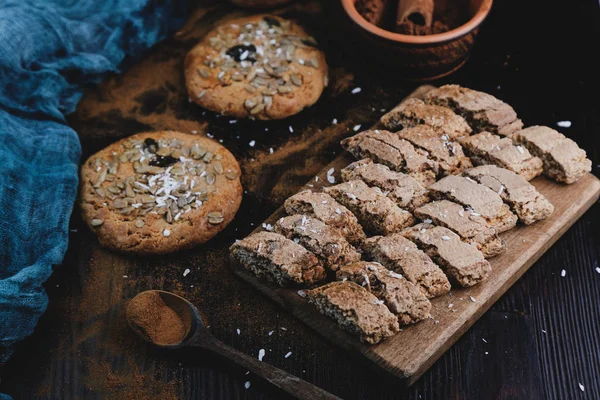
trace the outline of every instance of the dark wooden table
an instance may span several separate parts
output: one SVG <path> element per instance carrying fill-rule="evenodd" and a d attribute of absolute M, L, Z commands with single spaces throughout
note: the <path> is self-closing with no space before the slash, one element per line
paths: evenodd
<path fill-rule="evenodd" d="M 236 11 L 226 3 L 213 1 L 214 8 L 200 7 L 177 36 L 153 49 L 142 61 L 131 66 L 126 73 L 89 89 L 76 114 L 69 119 L 80 135 L 86 156 L 117 139 L 140 131 L 167 128 L 211 133 L 237 156 L 243 168 L 244 201 L 235 221 L 215 239 L 198 249 L 170 256 L 136 259 L 111 253 L 101 248 L 75 212 L 67 257 L 46 284 L 51 303 L 33 335 L 22 343 L 2 372 L 0 391 L 19 399 L 159 399 L 182 398 L 205 399 L 279 399 L 284 397 L 253 376 L 203 352 L 161 352 L 141 342 L 125 327 L 122 306 L 141 289 L 162 288 L 188 297 L 203 310 L 216 337 L 254 356 L 264 347 L 266 361 L 347 399 L 558 399 L 600 399 L 600 207 L 594 205 L 412 388 L 402 389 L 397 382 L 387 381 L 328 343 L 231 274 L 226 251 L 231 242 L 249 232 L 341 150 L 338 142 L 357 124 L 368 126 L 416 86 L 398 81 L 391 64 L 378 71 L 356 51 L 343 45 L 331 22 L 316 3 L 303 3 L 285 13 L 309 26 L 324 46 L 332 69 L 332 84 L 316 106 L 286 121 L 270 123 L 228 122 L 189 103 L 183 88 L 181 66 L 184 55 L 213 22 Z M 512 104 L 526 124 L 556 125 L 557 121 L 570 120 L 573 126 L 560 129 L 580 144 L 592 159 L 596 176 L 600 171 L 600 117 L 599 86 L 600 11 L 597 1 L 498 0 L 483 28 L 471 58 L 464 68 L 439 83 L 454 82 L 491 93 Z M 363 88 L 359 95 L 349 93 L 354 86 Z"/>

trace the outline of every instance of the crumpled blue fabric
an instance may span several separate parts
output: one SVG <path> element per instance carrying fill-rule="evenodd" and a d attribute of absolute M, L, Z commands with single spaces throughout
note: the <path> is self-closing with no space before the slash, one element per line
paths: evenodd
<path fill-rule="evenodd" d="M 109 73 L 117 73 L 124 62 L 131 60 L 182 25 L 187 11 L 186 0 L 2 0 L 0 4 L 0 367 L 14 351 L 14 345 L 32 332 L 39 317 L 46 310 L 47 298 L 42 285 L 51 274 L 53 265 L 61 263 L 67 247 L 69 219 L 77 192 L 80 145 L 77 135 L 65 122 L 65 115 L 73 112 L 82 95 L 84 85 L 96 83 Z"/>

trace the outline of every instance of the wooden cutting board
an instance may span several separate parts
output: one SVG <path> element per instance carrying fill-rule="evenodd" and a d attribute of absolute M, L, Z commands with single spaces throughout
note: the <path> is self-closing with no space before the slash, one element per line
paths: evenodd
<path fill-rule="evenodd" d="M 485 281 L 471 288 L 453 288 L 450 293 L 432 300 L 432 318 L 411 326 L 404 327 L 401 332 L 379 344 L 371 346 L 362 344 L 357 338 L 340 329 L 334 321 L 322 315 L 304 298 L 298 294 L 298 289 L 283 288 L 258 278 L 233 261 L 232 268 L 235 274 L 251 284 L 331 342 L 364 360 L 372 366 L 401 379 L 408 386 L 412 384 L 464 333 L 473 325 L 475 321 L 561 237 L 600 197 L 600 181 L 590 173 L 573 185 L 561 185 L 540 176 L 531 182 L 555 207 L 553 215 L 547 219 L 528 226 L 521 225 L 500 235 L 509 248 L 503 254 L 489 260 L 493 270 Z M 336 183 L 342 182 L 339 171 L 356 159 L 345 151 L 318 174 L 318 180 L 313 179 L 300 190 L 308 189 L 317 190 L 329 184 L 326 173 L 333 167 Z M 274 224 L 280 217 L 287 215 L 281 206 L 264 223 Z M 408 97 L 420 97 L 433 87 L 421 86 Z M 263 230 L 260 226 L 255 232 Z M 377 124 L 374 128 L 382 127 Z"/>

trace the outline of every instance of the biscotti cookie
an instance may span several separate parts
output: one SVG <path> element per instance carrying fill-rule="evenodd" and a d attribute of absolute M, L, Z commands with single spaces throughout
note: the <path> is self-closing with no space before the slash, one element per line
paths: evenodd
<path fill-rule="evenodd" d="M 426 187 L 433 182 L 434 182 L 438 174 L 439 166 L 436 162 L 428 158 L 422 150 L 417 149 L 409 142 L 400 138 L 394 133 L 383 130 L 368 130 L 351 137 L 341 140 L 342 147 L 358 159 L 371 158 L 374 162 L 384 164 L 394 171 L 403 172 L 414 177 L 419 183 Z"/>
<path fill-rule="evenodd" d="M 258 15 L 225 22 L 210 32 L 186 56 L 184 65 L 186 85 L 190 99 L 203 107 L 221 114 L 239 118 L 247 117 L 264 120 L 279 119 L 294 115 L 317 101 L 327 83 L 327 66 L 324 53 L 318 48 L 316 42 L 301 27 L 290 21 L 278 17 L 266 15 Z"/>
<path fill-rule="evenodd" d="M 488 224 L 482 217 L 473 215 L 465 210 L 462 205 L 446 200 L 442 200 L 429 203 L 415 209 L 414 215 L 422 220 L 426 223 L 433 223 L 447 228 L 458 234 L 462 238 L 466 241 L 475 245 L 483 254 L 485 258 L 490 258 L 498 255 L 506 249 L 506 245 L 499 237 L 496 230 L 488 225 Z"/>
<path fill-rule="evenodd" d="M 359 337 L 363 343 L 376 344 L 400 331 L 398 320 L 389 310 L 384 303 L 364 288 L 353 282 L 338 282 L 330 283 L 307 292 L 309 299 L 321 313 L 335 320 L 341 328 Z"/>
<path fill-rule="evenodd" d="M 473 168 L 465 171 L 463 174 L 488 187 L 499 194 L 502 199 L 508 204 L 522 222 L 528 225 L 536 221 L 545 219 L 551 215 L 554 210 L 554 206 L 528 182 L 521 176 L 509 170 L 493 166 L 488 165 Z"/>
<path fill-rule="evenodd" d="M 360 260 L 361 256 L 346 240 L 337 230 L 328 226 L 320 220 L 304 215 L 297 214 L 279 219 L 274 228 L 276 232 L 298 243 L 317 256 L 326 268 L 332 271 L 337 271 L 341 266 Z"/>
<path fill-rule="evenodd" d="M 475 133 L 486 131 L 503 136 L 511 136 L 513 133 L 522 128 L 523 124 L 512 107 L 491 95 L 486 93 L 473 90 L 456 85 L 445 85 L 426 93 L 424 101 L 429 104 L 434 104 L 451 108 L 454 112 L 464 117 Z"/>
<path fill-rule="evenodd" d="M 408 226 L 412 225 L 415 221 L 414 217 L 407 211 L 400 208 L 391 200 L 382 193 L 380 189 L 369 187 L 362 181 L 355 180 L 324 188 L 324 191 L 345 206 L 355 214 L 358 220 L 365 229 L 376 234 L 386 234 L 399 231 Z"/>
<path fill-rule="evenodd" d="M 470 287 L 480 282 L 486 278 L 491 270 L 490 264 L 476 247 L 463 242 L 457 234 L 446 228 L 429 224 L 418 224 L 401 232 L 405 237 L 413 241 L 431 257 L 445 272 L 459 283 L 462 287 Z"/>
<path fill-rule="evenodd" d="M 586 152 L 582 149 L 572 140 L 553 129 L 543 126 L 533 126 L 515 133 L 514 140 L 524 146 L 532 153 L 541 159 L 543 163 L 544 174 L 552 179 L 562 183 L 570 184 L 579 180 L 582 176 L 591 171 L 591 160 L 587 159 Z"/>
<path fill-rule="evenodd" d="M 512 171 L 520 175 L 527 180 L 530 180 L 541 174 L 543 170 L 543 165 L 541 159 L 532 155 L 526 148 L 518 145 L 514 145 L 510 138 L 504 138 L 487 132 L 483 132 L 464 139 L 460 142 L 467 154 L 475 165 L 487 165 L 492 164 Z"/>
<path fill-rule="evenodd" d="M 471 160 L 464 155 L 462 147 L 459 143 L 452 141 L 448 135 L 443 133 L 439 133 L 429 126 L 425 125 L 416 125 L 418 126 L 406 128 L 397 133 L 403 139 L 407 140 L 417 148 L 421 149 L 427 152 L 429 158 L 438 162 L 441 174 L 445 175 L 458 174 L 464 169 L 472 167 Z"/>
<path fill-rule="evenodd" d="M 262 276 L 283 286 L 291 284 L 312 284 L 325 279 L 326 273 L 316 256 L 301 246 L 279 234 L 271 232 L 258 232 L 234 243 L 230 248 L 230 256 L 244 267 L 258 276 Z"/>
<path fill-rule="evenodd" d="M 445 134 L 452 140 L 456 140 L 470 135 L 472 130 L 463 117 L 456 114 L 449 108 L 441 106 L 426 104 L 421 99 L 411 98 L 405 101 L 381 117 L 381 121 L 387 130 L 395 131 L 423 124 L 431 127 L 441 134 Z"/>
<path fill-rule="evenodd" d="M 363 261 L 343 266 L 336 274 L 337 279 L 341 281 L 348 280 L 359 284 L 385 303 L 389 310 L 397 316 L 401 325 L 413 324 L 430 316 L 431 304 L 417 286 L 407 280 L 401 275 L 387 269 L 377 262 L 367 262 Z"/>
<path fill-rule="evenodd" d="M 79 201 L 83 218 L 104 246 L 117 251 L 140 254 L 163 254 L 191 247 L 205 242 L 222 230 L 233 218 L 239 207 L 242 197 L 239 166 L 233 155 L 220 144 L 207 138 L 171 131 L 162 131 L 137 134 L 119 141 L 91 156 L 82 166 L 80 174 L 81 181 Z"/>
<path fill-rule="evenodd" d="M 418 248 L 417 245 L 405 238 L 400 233 L 397 233 L 385 236 L 376 236 L 366 239 L 364 243 L 363 248 L 368 255 L 374 260 L 380 263 L 390 270 L 402 275 L 408 280 L 418 286 L 427 298 L 433 298 L 448 293 L 451 287 L 447 277 L 437 265 L 432 261 L 430 257 Z"/>
<path fill-rule="evenodd" d="M 430 200 L 426 189 L 414 178 L 406 174 L 390 170 L 390 168 L 382 164 L 375 163 L 368 159 L 364 159 L 350 164 L 345 168 L 341 170 L 341 176 L 344 181 L 361 180 L 371 186 L 377 187 L 400 207 L 410 211 Z"/>
<path fill-rule="evenodd" d="M 516 224 L 517 218 L 503 202 L 501 198 L 497 193 L 469 178 L 451 175 L 444 178 L 431 185 L 429 188 L 431 197 L 439 200 L 446 199 L 460 204 L 466 207 L 469 214 L 476 216 L 480 215 L 493 227 L 500 233 L 513 228 Z"/>
<path fill-rule="evenodd" d="M 321 221 L 327 225 L 338 230 L 351 244 L 358 246 L 362 243 L 366 236 L 355 215 L 342 205 L 326 193 L 313 192 L 309 189 L 298 193 L 287 199 L 284 204 L 284 208 L 288 214 L 302 214 L 309 215 Z"/>

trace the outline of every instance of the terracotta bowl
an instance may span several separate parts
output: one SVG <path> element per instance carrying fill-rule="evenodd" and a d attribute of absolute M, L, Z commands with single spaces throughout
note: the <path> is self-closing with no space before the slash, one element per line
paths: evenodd
<path fill-rule="evenodd" d="M 467 0 L 469 19 L 464 24 L 444 33 L 422 36 L 405 35 L 385 30 L 365 20 L 358 12 L 355 6 L 356 0 L 339 0 L 346 20 L 344 24 L 350 32 L 362 50 L 381 63 L 386 63 L 388 68 L 394 68 L 400 78 L 420 81 L 436 79 L 447 75 L 459 69 L 466 61 L 478 33 L 479 27 L 490 11 L 493 0 Z"/>

